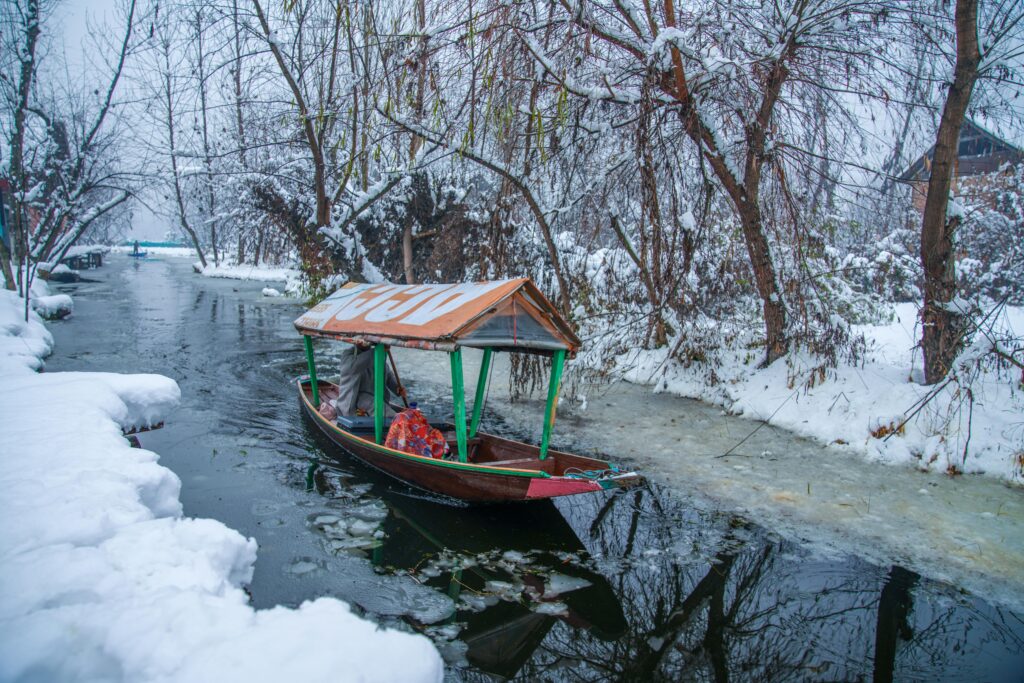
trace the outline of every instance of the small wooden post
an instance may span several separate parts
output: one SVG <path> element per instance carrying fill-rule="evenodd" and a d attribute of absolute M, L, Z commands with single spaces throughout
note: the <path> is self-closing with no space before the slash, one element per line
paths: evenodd
<path fill-rule="evenodd" d="M 313 402 L 315 408 L 319 409 L 320 405 L 319 392 L 311 337 L 305 334 L 303 337 L 309 377 L 311 383 Z"/>
<path fill-rule="evenodd" d="M 567 352 L 561 349 L 554 352 L 545 415 L 542 439 L 539 456 L 541 460 L 546 459 L 549 445 L 550 437 L 555 418 L 559 390 L 566 353 Z"/>
<path fill-rule="evenodd" d="M 377 444 L 382 444 L 384 439 L 383 427 L 384 429 L 385 406 L 384 395 L 386 390 L 385 384 L 387 350 L 385 344 L 375 344 L 374 349 L 374 416 L 375 440 Z"/>
<path fill-rule="evenodd" d="M 488 347 L 484 349 L 483 356 L 478 381 L 476 387 L 469 437 L 474 438 L 477 433 L 484 403 L 488 378 L 489 367 L 491 361 L 492 349 Z"/>
<path fill-rule="evenodd" d="M 454 417 L 457 440 L 459 462 L 467 462 L 467 442 L 465 402 L 461 348 L 449 353 L 451 368 L 454 403 Z"/>

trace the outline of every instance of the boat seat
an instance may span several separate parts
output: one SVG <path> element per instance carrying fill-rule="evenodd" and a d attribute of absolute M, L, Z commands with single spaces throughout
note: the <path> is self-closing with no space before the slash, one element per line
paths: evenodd
<path fill-rule="evenodd" d="M 375 427 L 375 418 L 372 416 L 355 416 L 337 415 L 337 424 L 341 427 L 349 431 L 373 430 Z M 386 420 L 385 429 L 391 423 Z"/>
<path fill-rule="evenodd" d="M 517 465 L 535 465 L 541 462 L 537 457 L 529 457 L 525 458 L 521 458 L 477 463 L 478 465 L 496 467 L 514 467 Z M 533 469 L 533 467 L 529 467 L 527 468 L 519 468 L 522 469 Z"/>
<path fill-rule="evenodd" d="M 373 415 L 365 416 L 353 416 L 338 415 L 336 419 L 337 425 L 349 431 L 362 431 L 375 429 L 375 423 Z M 440 429 L 443 432 L 448 423 L 439 422 L 430 422 L 431 427 Z M 390 427 L 393 418 L 387 417 L 384 422 L 385 434 Z"/>

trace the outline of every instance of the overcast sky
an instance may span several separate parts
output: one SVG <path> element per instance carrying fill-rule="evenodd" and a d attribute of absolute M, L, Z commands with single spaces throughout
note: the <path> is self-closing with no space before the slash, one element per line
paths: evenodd
<path fill-rule="evenodd" d="M 111 37 L 123 31 L 122 16 L 117 9 L 124 0 L 63 0 L 55 8 L 52 20 L 53 52 L 64 50 L 71 74 L 79 73 L 86 77 L 95 72 L 95 59 L 89 57 L 93 51 L 89 38 L 90 31 L 96 28 Z M 155 215 L 140 202 L 133 202 L 133 220 L 128 239 L 161 240 L 169 228 L 166 218 Z M 156 198 L 146 197 L 146 202 L 153 202 Z M 94 74 L 97 79 L 107 76 Z"/>

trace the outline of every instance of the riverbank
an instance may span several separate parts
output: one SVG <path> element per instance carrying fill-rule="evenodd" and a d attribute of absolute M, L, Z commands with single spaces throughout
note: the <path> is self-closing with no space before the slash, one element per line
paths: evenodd
<path fill-rule="evenodd" d="M 865 347 L 858 363 L 841 360 L 835 368 L 805 354 L 793 353 L 765 368 L 756 367 L 757 358 L 747 349 L 722 349 L 717 363 L 695 362 L 685 365 L 667 357 L 667 349 L 636 351 L 612 360 L 612 375 L 650 388 L 655 392 L 697 399 L 724 407 L 729 413 L 773 424 L 826 446 L 830 458 L 856 456 L 874 463 L 937 473 L 985 475 L 1019 485 L 1024 483 L 1024 391 L 1019 370 L 988 355 L 990 347 L 1004 342 L 1007 349 L 1024 337 L 1024 307 L 1000 306 L 987 319 L 985 333 L 963 352 L 948 380 L 933 386 L 923 385 L 922 357 L 917 345 L 920 334 L 919 315 L 916 304 L 893 304 L 887 321 L 855 326 L 853 332 L 864 337 Z M 583 357 L 582 364 L 596 365 L 592 357 Z"/>
<path fill-rule="evenodd" d="M 380 627 L 355 615 L 344 602 L 328 597 L 305 602 L 296 608 L 253 609 L 244 587 L 252 579 L 257 553 L 256 543 L 215 520 L 183 518 L 178 476 L 159 464 L 156 453 L 130 447 L 121 430 L 143 429 L 161 422 L 180 400 L 178 384 L 164 376 L 76 372 L 38 373 L 54 342 L 38 315 L 23 320 L 23 301 L 11 292 L 0 291 L 0 431 L 4 440 L 4 457 L 0 459 L 0 500 L 7 530 L 0 540 L 0 585 L 5 599 L 0 609 L 0 680 L 277 680 L 292 676 L 307 680 L 335 680 L 340 673 L 363 680 L 439 681 L 443 674 L 440 656 L 426 638 Z"/>

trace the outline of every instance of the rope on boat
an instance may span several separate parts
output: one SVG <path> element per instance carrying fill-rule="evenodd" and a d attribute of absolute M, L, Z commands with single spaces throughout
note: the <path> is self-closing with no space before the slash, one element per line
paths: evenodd
<path fill-rule="evenodd" d="M 621 469 L 615 465 L 609 465 L 609 468 L 601 470 L 583 470 L 579 468 L 571 467 L 567 468 L 562 476 L 575 479 L 598 480 L 615 476 L 621 473 Z"/>

